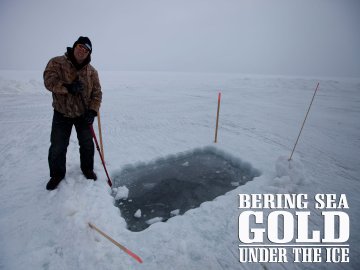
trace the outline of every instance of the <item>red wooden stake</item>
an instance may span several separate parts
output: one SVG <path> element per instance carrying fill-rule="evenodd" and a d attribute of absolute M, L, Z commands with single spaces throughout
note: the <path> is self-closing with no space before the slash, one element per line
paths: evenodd
<path fill-rule="evenodd" d="M 107 182 L 110 187 L 112 187 L 112 183 L 106 167 L 105 162 L 101 153 L 100 149 L 95 132 L 94 131 L 92 123 L 91 125 L 90 123 L 89 127 L 93 138 L 95 142 L 96 146 L 98 152 L 104 168 L 108 181 Z"/>
<path fill-rule="evenodd" d="M 218 105 L 217 110 L 216 125 L 215 134 L 215 138 L 214 142 L 217 143 L 218 126 L 219 118 L 220 107 L 221 97 L 221 92 L 219 92 L 218 97 Z"/>
<path fill-rule="evenodd" d="M 137 255 L 128 249 L 124 246 L 119 243 L 102 231 L 93 224 L 89 222 L 88 225 L 93 229 L 106 238 L 111 242 L 122 250 L 129 255 L 134 259 L 140 263 L 143 263 L 142 259 Z"/>

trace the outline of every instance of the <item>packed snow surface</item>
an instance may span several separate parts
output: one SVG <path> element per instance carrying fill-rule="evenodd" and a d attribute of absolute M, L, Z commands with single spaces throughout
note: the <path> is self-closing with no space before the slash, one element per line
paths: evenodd
<path fill-rule="evenodd" d="M 197 208 L 171 218 L 166 222 L 155 222 L 142 232 L 132 232 L 126 229 L 126 223 L 115 203 L 114 193 L 107 184 L 101 163 L 96 153 L 95 165 L 98 181 L 89 181 L 81 174 L 77 138 L 73 131 L 67 155 L 67 175 L 56 190 L 49 192 L 44 188 L 49 178 L 47 160 L 52 115 L 51 94 L 43 86 L 41 72 L 22 72 L 0 71 L 0 120 L 1 126 L 0 149 L 0 269 L 9 270 L 38 269 L 68 270 L 85 269 L 270 269 L 359 269 L 360 261 L 360 173 L 360 120 L 360 79 L 273 77 L 228 74 L 112 72 L 99 72 L 104 94 L 101 110 L 101 119 L 106 165 L 112 177 L 127 164 L 146 163 L 157 158 L 213 144 L 218 91 L 222 92 L 218 140 L 215 147 L 248 162 L 261 172 L 260 176 Z M 237 196 L 242 193 L 307 193 L 311 201 L 315 193 L 346 194 L 350 207 L 347 211 L 350 217 L 350 262 L 336 264 L 254 263 L 239 263 L 238 217 L 240 213 Z M 141 257 L 144 263 L 140 264 L 88 226 L 89 221 Z M 318 81 L 320 86 L 294 155 L 292 161 L 288 159 Z M 316 229 L 322 226 L 321 215 L 314 211 L 310 218 L 309 229 Z M 118 196 L 127 195 L 122 190 Z"/>

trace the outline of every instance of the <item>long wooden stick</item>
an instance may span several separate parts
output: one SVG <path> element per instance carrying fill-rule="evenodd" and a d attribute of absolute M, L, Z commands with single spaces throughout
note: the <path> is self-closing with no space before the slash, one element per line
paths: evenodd
<path fill-rule="evenodd" d="M 296 141 L 291 154 L 289 160 L 288 158 L 289 162 L 291 160 L 296 147 L 300 137 L 302 131 L 306 121 L 311 107 L 317 91 L 319 86 L 319 82 L 318 82 L 313 96 L 310 104 L 306 114 L 305 118 L 303 122 L 299 133 Z"/>
<path fill-rule="evenodd" d="M 215 137 L 214 143 L 217 143 L 218 126 L 219 118 L 220 106 L 221 96 L 221 92 L 219 92 L 218 97 L 218 102 L 217 113 L 216 122 Z"/>
<path fill-rule="evenodd" d="M 101 153 L 100 149 L 95 132 L 92 124 L 89 124 L 89 128 L 92 135 L 93 139 L 95 142 L 96 148 L 98 152 L 104 169 L 108 180 L 108 184 L 111 188 L 112 187 L 112 183 L 106 167 L 106 165 Z"/>
<path fill-rule="evenodd" d="M 119 243 L 102 231 L 93 224 L 89 222 L 89 224 L 88 222 L 89 227 L 93 229 L 106 238 L 115 245 L 125 252 L 133 258 L 140 263 L 143 263 L 142 259 L 137 255 L 128 249 L 124 246 Z"/>
<path fill-rule="evenodd" d="M 100 111 L 99 109 L 97 117 L 98 121 L 99 138 L 100 140 L 100 147 L 103 159 L 104 159 L 104 163 L 105 161 L 104 151 L 103 144 L 102 135 L 101 122 L 100 115 Z"/>

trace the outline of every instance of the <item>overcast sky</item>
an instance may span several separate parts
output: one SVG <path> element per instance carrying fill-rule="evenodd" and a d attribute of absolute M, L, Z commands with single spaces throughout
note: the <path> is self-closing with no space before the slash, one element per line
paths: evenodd
<path fill-rule="evenodd" d="M 0 69 L 31 69 L 42 70 L 50 58 L 64 53 L 67 46 L 71 46 L 79 35 L 89 36 L 93 44 L 93 65 L 100 70 L 132 70 L 206 72 L 234 72 L 252 74 L 323 76 L 353 76 L 360 77 L 360 0 L 100 0 L 0 0 Z"/>

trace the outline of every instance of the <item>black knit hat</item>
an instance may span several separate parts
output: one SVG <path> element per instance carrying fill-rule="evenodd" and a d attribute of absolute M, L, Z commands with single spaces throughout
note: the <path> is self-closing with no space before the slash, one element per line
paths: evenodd
<path fill-rule="evenodd" d="M 89 38 L 87 37 L 80 36 L 76 42 L 74 43 L 73 48 L 74 49 L 77 44 L 81 44 L 85 46 L 89 49 L 90 53 L 92 52 L 92 44 Z"/>

